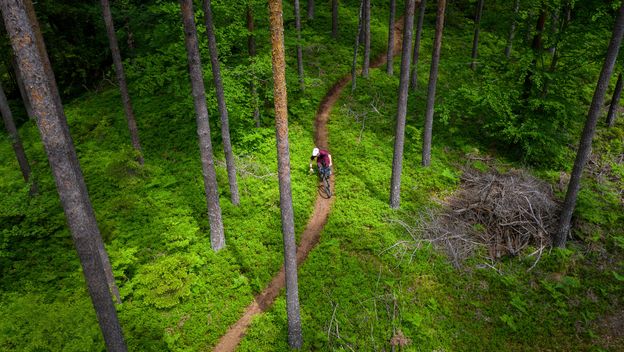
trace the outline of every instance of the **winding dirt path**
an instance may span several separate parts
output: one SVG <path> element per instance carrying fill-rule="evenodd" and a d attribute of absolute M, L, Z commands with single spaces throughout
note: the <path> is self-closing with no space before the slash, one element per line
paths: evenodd
<path fill-rule="evenodd" d="M 285 284 L 285 274 L 283 265 L 280 270 L 273 278 L 269 284 L 254 300 L 245 310 L 242 316 L 221 338 L 214 348 L 213 352 L 234 352 L 250 325 L 253 317 L 267 310 L 273 303 Z M 319 195 L 316 199 L 314 210 L 301 237 L 300 243 L 297 249 L 297 261 L 298 267 L 304 262 L 310 252 L 319 241 L 321 232 L 328 219 L 331 208 L 335 198 L 325 199 Z M 314 138 L 316 146 L 329 151 L 327 122 L 331 111 L 345 86 L 351 81 L 351 75 L 347 74 L 333 85 L 321 102 L 315 117 L 315 131 Z M 394 55 L 401 53 L 403 22 L 401 17 L 395 24 L 394 28 L 395 34 L 395 40 Z M 384 53 L 371 63 L 371 68 L 376 68 L 386 63 L 386 53 Z M 331 179 L 331 186 L 334 190 L 335 180 L 332 174 Z"/>

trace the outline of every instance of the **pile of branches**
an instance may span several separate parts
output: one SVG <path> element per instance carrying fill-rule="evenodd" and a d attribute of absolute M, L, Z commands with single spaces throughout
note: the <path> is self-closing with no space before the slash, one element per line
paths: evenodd
<path fill-rule="evenodd" d="M 543 250 L 551 245 L 551 236 L 556 230 L 560 210 L 560 206 L 554 198 L 551 186 L 521 171 L 514 171 L 504 174 L 493 171 L 483 173 L 469 168 L 463 172 L 460 190 L 444 202 L 445 208 L 440 212 L 430 211 L 426 213 L 416 227 L 408 229 L 414 240 L 430 242 L 436 247 L 445 251 L 455 266 L 459 267 L 462 261 L 469 256 L 479 247 L 486 247 L 490 258 L 495 259 L 508 255 L 514 256 L 519 254 L 530 245 L 538 249 L 530 255 L 537 255 L 538 261 Z"/>

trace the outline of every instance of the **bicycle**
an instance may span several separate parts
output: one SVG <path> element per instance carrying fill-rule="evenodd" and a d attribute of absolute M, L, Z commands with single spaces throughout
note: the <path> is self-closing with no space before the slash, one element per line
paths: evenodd
<path fill-rule="evenodd" d="M 330 181 L 331 169 L 328 167 L 323 167 L 319 169 L 319 177 L 321 181 L 321 183 L 319 186 L 318 191 L 320 196 L 326 199 L 328 199 L 332 197 L 331 185 Z"/>

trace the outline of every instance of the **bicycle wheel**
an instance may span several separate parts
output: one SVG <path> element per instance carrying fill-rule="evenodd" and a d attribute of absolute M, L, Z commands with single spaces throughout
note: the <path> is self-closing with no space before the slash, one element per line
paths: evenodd
<path fill-rule="evenodd" d="M 327 196 L 327 198 L 331 198 L 332 194 L 331 190 L 330 177 L 326 175 L 323 179 L 324 183 L 325 192 Z"/>

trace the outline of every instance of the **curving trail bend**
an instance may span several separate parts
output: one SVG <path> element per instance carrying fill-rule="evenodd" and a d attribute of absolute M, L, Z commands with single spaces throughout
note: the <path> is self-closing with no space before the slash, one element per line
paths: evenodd
<path fill-rule="evenodd" d="M 221 338 L 214 348 L 213 352 L 230 352 L 234 351 L 244 336 L 251 323 L 253 317 L 267 310 L 273 303 L 281 290 L 285 285 L 285 274 L 283 265 L 280 270 L 273 278 L 267 287 L 255 297 L 253 302 L 246 308 L 242 316 Z M 319 241 L 321 232 L 327 221 L 335 198 L 325 199 L 321 196 L 317 196 L 313 213 L 310 217 L 302 235 L 297 251 L 297 261 L 298 267 L 304 262 L 310 252 Z M 342 91 L 351 80 L 351 74 L 344 76 L 333 85 L 321 102 L 315 117 L 315 129 L 314 138 L 316 146 L 329 150 L 327 124 L 331 110 L 339 98 Z M 394 30 L 395 36 L 394 55 L 401 53 L 403 20 L 402 18 L 395 22 Z M 371 63 L 371 68 L 378 67 L 386 63 L 386 54 L 384 53 Z M 331 177 L 331 186 L 333 190 L 335 183 L 334 173 Z"/>

